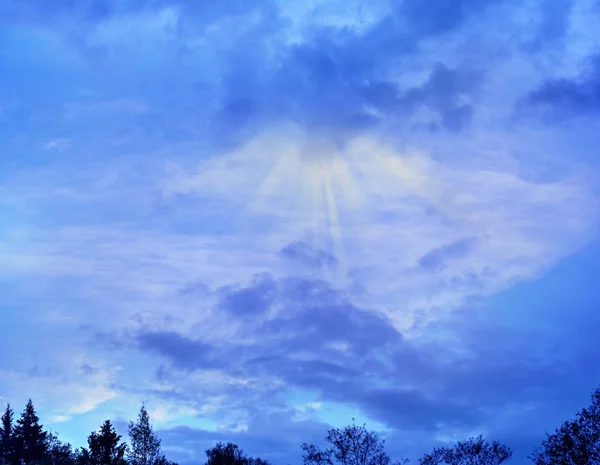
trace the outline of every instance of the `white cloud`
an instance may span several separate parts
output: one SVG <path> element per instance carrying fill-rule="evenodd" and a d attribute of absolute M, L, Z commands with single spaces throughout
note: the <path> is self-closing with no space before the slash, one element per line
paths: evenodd
<path fill-rule="evenodd" d="M 199 161 L 195 169 L 169 161 L 169 169 L 158 168 L 154 175 L 162 192 L 164 209 L 151 221 L 152 216 L 125 223 L 101 225 L 102 215 L 97 215 L 98 226 L 80 226 L 66 219 L 59 227 L 30 230 L 0 250 L 3 259 L 1 271 L 6 275 L 39 276 L 52 280 L 75 279 L 80 283 L 79 296 L 105 306 L 112 319 L 80 313 L 78 319 L 103 326 L 125 324 L 135 313 L 159 324 L 168 315 L 183 328 L 202 322 L 215 336 L 232 327 L 210 310 L 211 301 L 183 304 L 176 291 L 198 279 L 212 289 L 228 284 L 249 282 L 254 273 L 268 271 L 278 275 L 295 272 L 278 258 L 278 251 L 296 239 L 333 253 L 341 263 L 332 279 L 340 286 L 358 284 L 366 292 L 353 295 L 357 302 L 378 307 L 403 327 L 410 324 L 414 312 L 425 310 L 432 319 L 440 308 L 452 309 L 470 295 L 495 293 L 518 280 L 535 277 L 584 244 L 593 233 L 597 218 L 597 200 L 588 177 L 575 167 L 552 182 L 531 181 L 519 175 L 523 168 L 536 159 L 486 168 L 476 161 L 476 149 L 445 159 L 422 150 L 401 151 L 371 135 L 348 141 L 342 151 L 325 139 L 312 139 L 297 128 L 289 125 L 276 127 L 231 153 Z M 78 207 L 93 211 L 98 202 L 109 202 L 110 209 L 147 195 L 152 182 L 133 184 L 128 181 L 135 173 L 112 166 L 109 183 L 92 183 L 91 195 L 77 199 Z M 422 269 L 418 262 L 425 254 L 466 238 L 477 239 L 464 252 L 439 259 L 443 262 L 435 271 Z M 183 220 L 191 230 L 171 231 L 152 222 L 160 218 L 161 224 Z M 495 157 L 509 159 L 512 140 L 506 135 L 507 144 L 497 148 Z M 51 313 L 56 321 L 74 319 L 73 308 Z M 175 153 L 174 159 L 194 156 L 189 153 Z M 106 179 L 109 172 L 96 172 L 98 179 Z M 460 154 L 461 145 L 456 143 L 450 149 Z"/>
<path fill-rule="evenodd" d="M 56 138 L 58 139 L 53 139 L 46 141 L 43 145 L 44 150 L 61 152 L 69 148 L 70 148 L 71 144 L 70 140 L 66 138 Z"/>
<path fill-rule="evenodd" d="M 517 171 L 504 168 L 487 169 L 469 163 L 463 158 L 458 166 L 422 152 L 402 153 L 370 136 L 352 141 L 342 153 L 326 143 L 311 143 L 292 131 L 275 138 L 271 136 L 260 137 L 232 154 L 203 162 L 196 173 L 174 175 L 166 184 L 166 192 L 195 196 L 200 199 L 220 198 L 224 203 L 245 200 L 244 219 L 250 222 L 260 218 L 268 222 L 264 240 L 249 235 L 246 240 L 274 254 L 280 245 L 299 238 L 312 241 L 312 246 L 329 248 L 372 295 L 387 296 L 382 305 L 395 302 L 386 312 L 406 319 L 407 311 L 457 306 L 468 295 L 493 293 L 507 287 L 517 280 L 535 277 L 584 244 L 593 234 L 597 219 L 597 200 L 589 178 L 575 167 L 553 182 L 524 180 Z M 430 272 L 419 268 L 419 259 L 429 252 L 468 237 L 478 238 L 475 245 L 460 256 L 445 257 L 442 269 Z M 506 159 L 511 153 L 498 153 Z"/>

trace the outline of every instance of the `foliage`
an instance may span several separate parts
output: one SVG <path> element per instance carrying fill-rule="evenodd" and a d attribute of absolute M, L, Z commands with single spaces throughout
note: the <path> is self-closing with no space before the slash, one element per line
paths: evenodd
<path fill-rule="evenodd" d="M 246 458 L 242 450 L 237 445 L 230 443 L 225 444 L 218 442 L 215 446 L 205 451 L 207 458 L 206 465 L 246 465 Z"/>
<path fill-rule="evenodd" d="M 132 465 L 163 465 L 171 463 L 166 458 L 161 451 L 161 441 L 155 434 L 150 424 L 148 413 L 143 405 L 142 406 L 136 423 L 130 421 L 129 428 L 129 434 L 131 445 L 128 457 L 128 462 Z"/>
<path fill-rule="evenodd" d="M 499 465 L 510 459 L 512 455 L 511 449 L 497 442 L 489 443 L 480 436 L 476 438 L 471 438 L 465 441 L 461 441 L 452 447 L 435 448 L 432 453 L 426 455 L 419 460 L 420 465 Z"/>
<path fill-rule="evenodd" d="M 0 419 L 0 465 L 177 465 L 167 459 L 161 450 L 161 442 L 151 427 L 148 413 L 143 405 L 136 422 L 129 422 L 129 432 L 131 447 L 130 451 L 107 419 L 99 430 L 90 434 L 88 438 L 88 447 L 74 452 L 70 444 L 61 442 L 55 434 L 44 431 L 30 399 L 17 422 L 13 422 L 14 413 L 9 403 Z M 600 465 L 600 387 L 593 393 L 591 404 L 577 413 L 574 419 L 563 422 L 555 432 L 549 435 L 530 457 L 535 465 Z M 363 426 L 353 424 L 342 429 L 336 428 L 329 430 L 325 439 L 330 447 L 322 449 L 312 444 L 302 443 L 304 465 L 398 465 L 391 461 L 384 449 L 385 441 Z M 419 465 L 500 465 L 509 460 L 513 454 L 511 449 L 497 442 L 489 443 L 480 436 L 456 443 L 453 447 L 436 448 L 419 460 Z M 218 442 L 215 446 L 205 451 L 207 459 L 206 465 L 271 465 L 263 459 L 249 457 L 235 444 Z"/>
<path fill-rule="evenodd" d="M 558 429 L 552 434 L 547 436 L 540 447 L 535 450 L 531 458 L 536 465 L 597 465 L 600 461 L 600 387 L 592 395 L 592 401 L 589 407 L 583 409 L 577 413 L 575 419 L 564 421 Z"/>
<path fill-rule="evenodd" d="M 17 422 L 14 432 L 15 455 L 26 465 L 42 462 L 47 452 L 47 445 L 46 438 L 47 434 L 39 423 L 39 420 L 30 398 L 26 406 Z"/>
<path fill-rule="evenodd" d="M 70 444 L 61 442 L 56 434 L 52 433 L 48 433 L 46 438 L 47 440 L 47 452 L 43 461 L 44 465 L 76 465 L 76 456 Z"/>
<path fill-rule="evenodd" d="M 215 446 L 205 451 L 207 458 L 206 465 L 270 465 L 269 462 L 259 458 L 246 457 L 243 451 L 236 445 L 229 442 L 225 444 L 218 442 Z"/>
<path fill-rule="evenodd" d="M 77 460 L 78 464 L 83 465 L 125 465 L 126 443 L 120 443 L 121 437 L 114 429 L 110 420 L 106 420 L 103 424 L 98 432 L 92 432 L 88 437 L 88 448 L 82 448 L 79 453 Z"/>
<path fill-rule="evenodd" d="M 0 420 L 0 464 L 14 464 L 17 462 L 16 451 L 14 440 L 13 422 L 14 412 L 8 403 L 6 409 Z"/>
<path fill-rule="evenodd" d="M 304 465 L 332 465 L 336 464 L 345 465 L 390 465 L 391 461 L 384 450 L 385 441 L 378 438 L 376 434 L 367 430 L 365 426 L 357 426 L 354 424 L 343 429 L 336 428 L 328 430 L 326 441 L 332 445 L 328 449 L 322 450 L 315 445 L 306 443 L 302 444 L 303 456 Z"/>

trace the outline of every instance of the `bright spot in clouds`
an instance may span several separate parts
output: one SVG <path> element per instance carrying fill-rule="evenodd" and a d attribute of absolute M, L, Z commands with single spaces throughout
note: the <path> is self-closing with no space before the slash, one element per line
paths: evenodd
<path fill-rule="evenodd" d="M 524 180 L 516 172 L 454 167 L 421 151 L 401 151 L 371 136 L 349 139 L 342 146 L 324 138 L 313 140 L 297 130 L 278 129 L 275 133 L 259 136 L 235 151 L 203 162 L 191 173 L 177 173 L 168 179 L 165 189 L 167 195 L 179 194 L 241 206 L 233 211 L 228 233 L 252 238 L 253 248 L 262 247 L 266 253 L 275 254 L 287 244 L 299 239 L 314 249 L 325 251 L 336 259 L 323 264 L 322 275 L 341 289 L 349 289 L 359 278 L 362 288 L 373 298 L 387 296 L 395 299 L 401 310 L 383 309 L 402 326 L 413 323 L 406 317 L 413 311 L 450 309 L 461 304 L 465 297 L 499 291 L 517 280 L 533 278 L 587 241 L 597 220 L 597 202 L 586 177 L 574 170 L 556 181 L 538 182 Z M 548 228 L 547 221 L 555 214 L 566 219 Z M 393 274 L 403 278 L 392 282 L 385 278 Z M 422 292 L 425 288 L 433 290 L 424 300 Z M 258 224 L 260 228 L 254 237 L 252 228 Z"/>

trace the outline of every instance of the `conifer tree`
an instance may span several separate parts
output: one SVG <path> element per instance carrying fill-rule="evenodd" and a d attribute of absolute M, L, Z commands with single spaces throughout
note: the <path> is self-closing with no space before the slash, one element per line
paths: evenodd
<path fill-rule="evenodd" d="M 121 436 L 117 434 L 110 421 L 106 420 L 101 427 L 99 432 L 92 432 L 88 437 L 88 448 L 82 448 L 79 454 L 77 462 L 81 465 L 126 465 L 125 455 L 127 447 L 125 443 L 120 443 Z"/>
<path fill-rule="evenodd" d="M 47 434 L 39 423 L 39 419 L 30 398 L 20 417 L 14 430 L 14 434 L 15 454 L 17 459 L 27 465 L 39 463 L 43 460 L 47 450 L 47 445 L 46 438 Z"/>
<path fill-rule="evenodd" d="M 14 457 L 14 443 L 13 420 L 14 413 L 8 402 L 6 409 L 0 420 L 0 464 L 11 464 L 15 462 Z"/>
<path fill-rule="evenodd" d="M 51 432 L 47 436 L 47 451 L 43 465 L 75 465 L 75 455 L 73 452 L 71 444 L 60 441 L 57 435 Z"/>

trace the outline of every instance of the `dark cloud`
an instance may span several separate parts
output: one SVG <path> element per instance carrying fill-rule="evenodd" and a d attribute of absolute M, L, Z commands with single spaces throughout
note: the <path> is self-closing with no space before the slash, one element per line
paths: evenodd
<path fill-rule="evenodd" d="M 467 404 L 463 405 L 447 400 L 436 398 L 427 398 L 419 391 L 411 389 L 385 388 L 387 389 L 376 389 L 366 392 L 361 406 L 365 411 L 380 421 L 399 429 L 404 429 L 432 431 L 438 429 L 438 425 L 443 424 L 444 428 L 461 427 L 469 426 L 473 427 L 481 424 L 485 416 L 479 412 L 475 406 Z"/>
<path fill-rule="evenodd" d="M 300 241 L 294 241 L 286 246 L 280 251 L 280 255 L 285 259 L 293 263 L 301 266 L 305 266 L 309 268 L 332 268 L 337 262 L 336 258 L 332 255 L 322 250 L 315 249 L 308 244 Z"/>
<path fill-rule="evenodd" d="M 229 313 L 233 314 L 238 317 L 259 315 L 267 311 L 274 301 L 278 291 L 276 283 L 271 275 L 267 274 L 254 276 L 253 282 L 249 287 L 243 288 L 236 286 L 229 286 L 217 290 L 217 294 L 220 299 L 218 304 L 218 308 Z"/>
<path fill-rule="evenodd" d="M 447 33 L 457 29 L 466 19 L 495 4 L 501 3 L 501 0 L 492 1 L 480 0 L 431 0 L 427 1 L 417 0 L 407 0 L 399 2 L 397 13 L 407 24 L 414 37 L 420 39 Z"/>
<path fill-rule="evenodd" d="M 215 366 L 214 354 L 214 350 L 210 345 L 190 339 L 177 333 L 171 332 L 146 332 L 142 331 L 137 337 L 137 341 L 140 349 L 158 354 L 169 359 L 175 366 L 186 369 L 195 369 L 210 368 Z"/>
<path fill-rule="evenodd" d="M 286 408 L 277 395 L 282 386 L 318 393 L 318 400 L 356 407 L 373 419 L 393 428 L 394 434 L 427 435 L 429 443 L 420 436 L 420 444 L 436 445 L 432 433 L 483 428 L 492 436 L 520 447 L 519 457 L 524 457 L 543 437 L 543 432 L 571 414 L 586 398 L 582 383 L 593 387 L 597 376 L 589 371 L 596 346 L 597 318 L 584 317 L 593 311 L 582 307 L 564 324 L 557 320 L 558 314 L 547 314 L 547 325 L 521 324 L 517 327 L 506 324 L 479 301 L 422 327 L 423 336 L 407 341 L 393 327 L 388 319 L 376 312 L 353 305 L 343 293 L 318 280 L 294 278 L 276 279 L 268 275 L 260 275 L 247 287 L 232 286 L 220 289 L 220 301 L 229 305 L 223 311 L 238 321 L 246 321 L 249 306 L 258 310 L 254 315 L 271 314 L 270 318 L 243 325 L 241 335 L 254 338 L 252 344 L 231 341 L 224 347 L 213 347 L 202 341 L 171 332 L 141 331 L 137 338 L 138 349 L 158 355 L 168 361 L 157 371 L 157 379 L 179 386 L 172 391 L 153 391 L 152 395 L 179 402 L 197 402 L 216 393 L 230 400 L 226 411 L 241 411 L 258 418 Z M 248 452 L 267 457 L 269 448 L 280 458 L 297 457 L 296 446 L 308 438 L 297 432 L 274 437 L 267 430 L 270 420 L 263 417 L 261 424 L 250 422 L 248 432 L 229 431 L 223 438 L 250 445 Z M 248 385 L 228 384 L 188 391 L 180 378 L 187 370 L 202 370 L 207 368 L 216 369 L 229 376 L 250 380 Z M 168 444 L 194 437 L 204 446 L 222 433 L 178 428 L 162 432 Z M 461 255 L 474 239 L 464 239 L 431 255 L 432 266 Z M 570 338 L 557 334 L 557 327 L 581 335 L 578 345 L 562 343 Z M 292 413 L 288 412 L 278 420 L 281 428 L 296 428 Z M 198 443 L 182 443 L 182 447 L 197 451 Z M 585 330 L 576 321 L 586 321 Z M 315 424 L 325 433 L 325 424 Z"/>
<path fill-rule="evenodd" d="M 532 110 L 548 121 L 561 121 L 572 118 L 579 117 L 596 116 L 600 111 L 600 54 L 589 58 L 589 65 L 578 80 L 558 79 L 546 79 L 539 88 L 522 99 L 517 105 L 518 112 Z"/>
<path fill-rule="evenodd" d="M 437 112 L 441 120 L 441 126 L 450 131 L 459 131 L 470 123 L 473 112 L 472 104 L 462 103 L 463 99 L 473 97 L 479 89 L 483 75 L 478 71 L 454 70 L 447 68 L 443 63 L 438 63 L 433 70 L 428 80 L 420 87 L 408 90 L 403 96 L 402 103 L 409 108 L 417 108 L 422 105 L 427 107 Z"/>
<path fill-rule="evenodd" d="M 190 296 L 192 295 L 204 297 L 210 296 L 212 293 L 211 289 L 205 284 L 202 281 L 196 280 L 185 285 L 185 286 L 178 290 L 178 294 L 184 296 Z"/>
<path fill-rule="evenodd" d="M 236 0 L 224 0 L 220 2 L 198 2 L 187 0 L 154 0 L 150 2 L 143 0 L 8 0 L 2 5 L 16 19 L 27 22 L 34 21 L 40 23 L 45 23 L 58 19 L 82 20 L 97 23 L 117 15 L 151 11 L 164 7 L 176 7 L 181 8 L 186 12 L 188 17 L 193 16 L 196 20 L 196 24 L 200 19 L 205 23 L 211 23 L 226 15 L 239 15 L 273 3 L 268 0 L 259 0 L 252 2 L 243 2 Z"/>
<path fill-rule="evenodd" d="M 474 248 L 477 242 L 477 238 L 465 238 L 432 250 L 420 257 L 419 264 L 424 270 L 431 271 L 439 270 L 445 266 L 447 262 L 455 259 L 459 259 L 463 257 Z"/>
<path fill-rule="evenodd" d="M 302 41 L 291 44 L 285 40 L 290 20 L 284 17 L 274 1 L 244 2 L 229 0 L 220 2 L 160 1 L 155 2 L 100 0 L 73 2 L 31 0 L 13 1 L 2 16 L 17 22 L 33 22 L 48 26 L 70 24 L 59 31 L 82 57 L 94 76 L 103 76 L 103 80 L 93 91 L 101 96 L 114 87 L 130 97 L 134 95 L 147 102 L 153 110 L 133 117 L 116 116 L 102 125 L 107 134 L 100 134 L 96 123 L 90 132 L 103 143 L 117 139 L 144 140 L 150 147 L 158 140 L 180 140 L 199 139 L 216 150 L 228 150 L 243 143 L 274 122 L 293 121 L 312 134 L 319 134 L 341 143 L 346 137 L 391 124 L 414 128 L 410 118 L 423 106 L 433 112 L 435 121 L 426 122 L 426 127 L 454 132 L 467 128 L 476 111 L 473 99 L 482 81 L 482 74 L 438 63 L 431 71 L 428 80 L 421 85 L 402 87 L 393 79 L 399 72 L 418 51 L 422 39 L 458 30 L 465 20 L 483 11 L 488 3 L 477 0 L 453 2 L 394 2 L 392 12 L 366 30 L 344 27 L 315 27 L 307 31 Z M 139 63 L 130 59 L 131 50 L 121 45 L 99 45 L 85 36 L 107 18 L 139 12 L 155 13 L 165 6 L 181 7 L 182 14 L 171 32 L 178 38 L 156 48 L 156 57 L 150 49 L 138 56 L 154 80 L 141 84 Z M 207 67 L 216 71 L 199 73 L 189 64 L 204 59 L 195 37 L 224 18 L 234 18 L 235 42 L 225 33 L 218 35 L 213 46 L 219 53 Z M 90 122 L 85 118 L 67 122 L 54 118 L 57 108 L 47 108 L 48 125 L 55 132 L 73 131 L 74 124 L 82 131 Z M 54 79 L 40 86 L 38 81 L 28 92 L 36 91 L 65 102 L 74 97 L 62 94 L 69 91 L 58 88 L 63 79 Z"/>
<path fill-rule="evenodd" d="M 541 47 L 554 44 L 558 40 L 563 38 L 569 25 L 570 14 L 574 4 L 573 0 L 545 0 L 542 4 L 542 21 L 540 26 L 540 30 L 538 34 L 538 39 L 535 45 Z"/>
<path fill-rule="evenodd" d="M 186 369 L 218 368 L 230 374 L 253 378 L 257 377 L 282 379 L 287 385 L 321 392 L 322 398 L 358 406 L 376 419 L 398 427 L 414 427 L 436 430 L 441 423 L 474 426 L 485 419 L 479 411 L 479 406 L 499 405 L 507 398 L 526 400 L 528 389 L 553 380 L 557 371 L 525 356 L 526 352 L 520 345 L 511 350 L 507 342 L 515 340 L 511 332 L 506 337 L 506 347 L 502 343 L 502 332 L 497 328 L 489 328 L 497 342 L 492 348 L 487 347 L 484 342 L 492 337 L 484 328 L 458 323 L 456 319 L 427 328 L 429 334 L 448 332 L 459 334 L 468 357 L 452 356 L 444 361 L 449 350 L 441 345 L 416 345 L 407 343 L 386 318 L 372 311 L 359 308 L 349 303 L 343 295 L 320 282 L 301 279 L 286 279 L 275 283 L 272 277 L 262 276 L 246 288 L 223 288 L 221 297 L 228 305 L 226 311 L 233 317 L 244 317 L 250 312 L 263 313 L 269 309 L 277 308 L 277 315 L 256 326 L 252 326 L 256 340 L 252 345 L 237 346 L 233 341 L 224 351 L 174 333 L 142 333 L 138 338 L 140 349 L 153 352 L 167 358 L 174 367 Z M 402 380 L 415 387 L 408 389 L 386 388 L 374 389 L 367 378 L 393 383 Z M 440 404 L 437 389 L 426 394 L 435 384 L 445 391 L 445 401 Z M 445 255 L 456 256 L 461 247 L 450 248 Z M 269 294 L 268 302 L 264 300 L 265 288 Z M 164 367 L 160 370 L 163 377 L 169 368 Z M 411 423 L 410 416 L 422 412 Z M 306 354 L 302 359 L 295 358 L 298 353 Z"/>
<path fill-rule="evenodd" d="M 376 63 L 371 59 L 373 45 L 368 43 L 368 36 L 356 36 L 332 38 L 326 36 L 284 51 L 283 63 L 274 70 L 264 70 L 249 63 L 251 69 L 236 67 L 225 81 L 235 83 L 236 93 L 224 99 L 219 116 L 220 124 L 239 133 L 246 124 L 250 132 L 255 129 L 257 121 L 290 119 L 312 133 L 327 134 L 330 138 L 342 140 L 345 136 L 373 128 L 395 116 L 403 116 L 409 119 L 414 112 L 425 107 L 437 114 L 442 127 L 449 131 L 459 131 L 469 124 L 474 110 L 470 103 L 477 93 L 483 78 L 482 72 L 449 68 L 442 63 L 436 64 L 426 82 L 418 87 L 404 88 L 384 78 L 392 61 L 382 60 Z M 239 82 L 248 82 L 249 86 L 239 87 Z M 262 78 L 255 77 L 252 73 L 262 73 Z"/>
<path fill-rule="evenodd" d="M 349 349 L 356 355 L 362 356 L 380 347 L 402 343 L 402 336 L 394 330 L 387 319 L 373 312 L 360 309 L 347 303 L 337 305 L 307 306 L 295 311 L 288 317 L 283 313 L 281 318 L 269 321 L 260 329 L 260 333 L 283 334 L 289 335 L 284 342 L 291 349 L 309 345 L 313 350 L 318 347 L 325 348 L 331 343 L 347 344 Z"/>
<path fill-rule="evenodd" d="M 83 364 L 80 368 L 83 373 L 88 376 L 94 376 L 100 373 L 101 371 L 97 368 L 91 366 L 87 364 Z"/>

